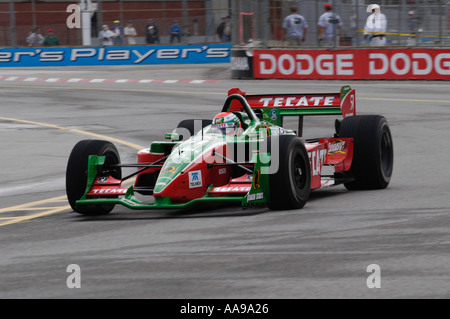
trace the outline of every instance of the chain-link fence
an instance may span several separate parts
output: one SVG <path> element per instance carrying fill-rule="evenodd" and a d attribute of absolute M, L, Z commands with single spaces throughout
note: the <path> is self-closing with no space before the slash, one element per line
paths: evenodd
<path fill-rule="evenodd" d="M 137 32 L 136 44 L 147 44 L 148 26 L 155 25 L 159 33 L 159 43 L 170 43 L 170 29 L 176 23 L 181 29 L 180 37 L 172 39 L 176 43 L 220 42 L 221 40 L 216 34 L 216 30 L 223 17 L 231 15 L 230 0 L 162 0 L 158 1 L 128 0 L 92 0 L 89 12 L 92 44 L 95 45 L 100 43 L 98 36 L 103 25 L 107 25 L 111 30 L 114 26 L 116 21 L 123 28 L 130 22 Z M 75 4 L 83 7 L 87 0 L 64 1 L 50 0 L 0 0 L 0 45 L 6 47 L 20 47 L 29 46 L 27 39 L 32 32 L 38 28 L 41 35 L 45 38 L 49 29 L 53 30 L 53 34 L 58 38 L 60 45 L 66 45 L 73 46 L 82 44 L 82 28 L 70 28 L 67 23 L 68 18 L 72 23 L 76 13 L 68 10 L 68 5 Z"/>
<path fill-rule="evenodd" d="M 244 45 L 257 40 L 265 47 L 286 47 L 288 44 L 283 26 L 284 19 L 291 14 L 290 9 L 293 5 L 298 6 L 298 13 L 304 17 L 308 25 L 305 40 L 300 46 L 315 47 L 324 45 L 319 40 L 319 31 L 318 24 L 320 16 L 325 12 L 325 4 L 331 4 L 332 12 L 340 18 L 342 32 L 338 31 L 337 24 L 333 24 L 335 37 L 331 42 L 331 46 L 368 46 L 370 41 L 370 34 L 366 37 L 363 31 L 367 20 L 371 13 L 366 11 L 369 5 L 375 3 L 379 5 L 387 20 L 387 28 L 383 34 L 386 38 L 386 45 L 391 46 L 450 46 L 450 1 L 433 0 L 333 0 L 274 1 L 266 0 L 233 0 L 233 24 L 238 26 L 234 29 L 233 45 Z"/>
<path fill-rule="evenodd" d="M 98 0 L 92 2 L 90 13 L 90 26 L 93 45 L 99 44 L 98 33 L 104 24 L 112 28 L 116 20 L 123 27 L 130 21 L 137 31 L 136 44 L 146 44 L 148 27 L 152 18 L 158 28 L 160 43 L 171 43 L 170 29 L 173 24 L 178 24 L 182 30 L 180 38 L 173 38 L 174 43 L 195 43 L 229 41 L 226 37 L 221 39 L 217 34 L 219 25 L 227 15 L 231 19 L 231 41 L 234 46 L 247 45 L 252 42 L 264 47 L 284 47 L 288 45 L 283 24 L 284 18 L 290 14 L 290 7 L 294 5 L 298 6 L 299 12 L 306 20 L 308 27 L 302 47 L 313 47 L 324 46 L 319 40 L 318 22 L 320 17 L 324 12 L 324 6 L 327 2 L 333 6 L 333 12 L 338 15 L 342 24 L 342 32 L 334 30 L 336 36 L 330 44 L 334 47 L 354 46 L 359 47 L 369 46 L 369 42 L 362 31 L 370 14 L 366 12 L 368 5 L 375 2 L 380 5 L 381 11 L 387 17 L 386 46 L 436 46 L 441 47 L 450 45 L 450 1 L 444 0 L 312 0 L 293 1 L 283 0 L 166 0 L 154 1 L 132 0 Z M 80 1 L 68 2 L 53 0 L 0 0 L 0 46 L 30 46 L 26 39 L 38 26 L 44 38 L 51 28 L 60 45 L 83 45 L 81 29 L 68 27 L 67 20 L 71 13 L 67 11 L 68 5 Z"/>

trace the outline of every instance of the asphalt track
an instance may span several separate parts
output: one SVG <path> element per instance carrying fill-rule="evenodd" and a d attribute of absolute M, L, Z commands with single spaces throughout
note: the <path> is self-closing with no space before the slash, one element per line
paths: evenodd
<path fill-rule="evenodd" d="M 0 298 L 325 298 L 450 298 L 450 209 L 448 160 L 450 156 L 450 98 L 448 81 L 365 81 L 231 80 L 228 65 L 208 65 L 87 68 L 1 69 L 0 86 Z M 211 118 L 220 110 L 229 88 L 238 87 L 249 93 L 337 92 L 344 84 L 350 84 L 357 92 L 357 113 L 362 114 L 382 114 L 388 119 L 393 135 L 395 151 L 394 173 L 389 188 L 378 191 L 348 191 L 342 186 L 313 192 L 307 206 L 297 211 L 242 210 L 236 207 L 184 212 L 168 211 L 135 212 L 119 206 L 108 216 L 87 217 L 72 213 L 65 198 L 64 177 L 68 156 L 75 142 L 87 138 L 111 139 L 118 147 L 123 161 L 133 161 L 137 149 L 161 138 L 185 118 Z M 306 121 L 306 134 L 332 134 L 334 120 L 316 117 Z M 81 271 L 81 288 L 67 288 L 68 265 L 77 264 Z M 381 288 L 368 289 L 369 265 L 379 265 Z M 66 79 L 95 79 L 99 81 L 70 81 Z M 159 81 L 111 81 L 154 79 Z M 190 80 L 218 80 L 208 82 Z"/>

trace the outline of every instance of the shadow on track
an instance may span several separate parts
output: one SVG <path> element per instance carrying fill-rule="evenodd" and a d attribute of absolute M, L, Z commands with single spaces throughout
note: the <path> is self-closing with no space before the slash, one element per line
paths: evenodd
<path fill-rule="evenodd" d="M 124 207 L 118 206 L 108 215 L 94 216 L 79 215 L 73 212 L 74 217 L 74 221 L 84 222 L 89 221 L 117 221 L 144 220 L 198 218 L 241 217 L 272 213 L 276 214 L 280 211 L 271 210 L 265 207 L 255 207 L 244 208 L 239 205 L 229 205 L 225 207 L 214 205 L 208 206 L 196 207 L 185 210 L 130 210 Z M 318 200 L 342 195 L 349 192 L 344 189 L 337 189 L 320 190 L 311 192 L 310 197 L 308 202 L 313 203 Z M 302 214 L 302 211 L 308 210 L 308 203 L 304 208 L 292 212 Z"/>

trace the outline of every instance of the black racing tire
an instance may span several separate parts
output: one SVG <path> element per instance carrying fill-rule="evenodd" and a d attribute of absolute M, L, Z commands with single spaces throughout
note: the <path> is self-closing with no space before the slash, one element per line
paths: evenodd
<path fill-rule="evenodd" d="M 311 189 L 311 170 L 309 157 L 304 144 L 299 137 L 292 135 L 282 135 L 277 137 L 279 145 L 279 154 L 278 159 L 279 163 L 277 171 L 269 176 L 270 201 L 268 205 L 269 209 L 277 210 L 300 209 L 307 203 Z M 269 152 L 276 151 L 273 144 L 277 139 L 269 138 Z M 275 164 L 276 157 L 271 154 L 271 165 Z"/>
<path fill-rule="evenodd" d="M 390 182 L 393 170 L 394 156 L 393 141 L 390 129 L 386 118 L 380 115 L 360 115 L 345 118 L 341 124 L 339 132 L 339 137 L 346 138 L 353 138 L 354 143 L 353 158 L 349 172 L 353 180 L 343 184 L 347 189 L 352 190 L 385 189 Z"/>
<path fill-rule="evenodd" d="M 66 171 L 66 194 L 70 205 L 75 212 L 85 215 L 104 215 L 111 212 L 115 205 L 111 204 L 76 206 L 76 201 L 80 199 L 84 194 L 86 190 L 88 159 L 90 155 L 106 156 L 105 160 L 105 164 L 120 164 L 120 157 L 117 149 L 114 144 L 106 141 L 98 140 L 82 140 L 75 145 L 70 154 Z M 121 180 L 121 170 L 118 168 L 110 174 L 115 178 Z"/>
<path fill-rule="evenodd" d="M 189 139 L 191 137 L 202 129 L 211 124 L 213 120 L 205 119 L 187 119 L 182 121 L 178 124 L 178 125 L 175 131 L 177 133 L 180 135 L 180 141 Z M 187 129 L 189 132 L 190 136 L 186 136 L 182 134 L 184 133 L 185 134 L 182 129 Z"/>

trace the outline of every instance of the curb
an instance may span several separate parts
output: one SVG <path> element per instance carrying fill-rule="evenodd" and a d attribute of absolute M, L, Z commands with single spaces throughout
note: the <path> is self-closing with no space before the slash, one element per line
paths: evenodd
<path fill-rule="evenodd" d="M 219 83 L 219 80 L 167 80 L 145 79 L 137 80 L 139 79 L 118 79 L 84 78 L 52 78 L 30 77 L 4 76 L 0 76 L 0 81 L 8 81 L 15 82 L 13 81 L 30 82 L 37 82 L 58 83 L 62 82 L 67 83 L 128 83 L 134 83 L 145 84 L 152 83 L 175 84 L 181 83 L 188 84 L 204 84 Z"/>

